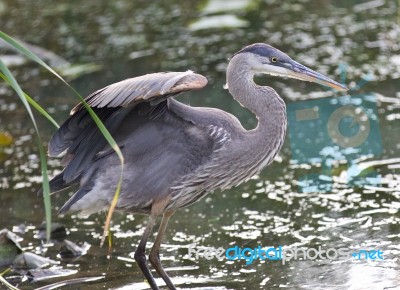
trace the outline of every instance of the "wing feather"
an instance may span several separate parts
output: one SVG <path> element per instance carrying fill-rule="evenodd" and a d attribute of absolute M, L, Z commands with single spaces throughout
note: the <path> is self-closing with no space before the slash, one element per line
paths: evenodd
<path fill-rule="evenodd" d="M 207 80 L 204 76 L 188 71 L 186 72 L 175 72 L 155 73 L 129 79 L 110 85 L 95 92 L 88 96 L 85 100 L 91 106 L 110 132 L 112 134 L 119 128 L 121 123 L 128 114 L 135 110 L 137 105 L 141 103 L 147 103 L 149 107 L 155 108 L 147 111 L 155 116 L 165 111 L 165 104 L 160 104 L 168 98 L 183 92 L 202 88 L 207 84 Z M 84 106 L 79 104 L 71 110 L 71 115 L 53 136 L 49 143 L 48 152 L 50 156 L 58 156 L 65 153 L 64 159 L 66 167 L 63 173 L 63 177 L 66 184 L 76 180 L 92 161 L 96 154 L 105 148 L 107 143 Z"/>
<path fill-rule="evenodd" d="M 85 100 L 92 107 L 96 107 L 100 108 L 107 107 L 123 107 L 138 103 L 151 101 L 155 99 L 168 97 L 186 91 L 203 88 L 207 84 L 207 80 L 203 75 L 196 74 L 191 71 L 185 72 L 169 72 L 148 74 L 143 76 L 124 80 L 113 84 L 105 88 L 99 90 L 88 96 Z M 78 104 L 72 111 L 71 114 L 83 108 L 82 104 Z"/>

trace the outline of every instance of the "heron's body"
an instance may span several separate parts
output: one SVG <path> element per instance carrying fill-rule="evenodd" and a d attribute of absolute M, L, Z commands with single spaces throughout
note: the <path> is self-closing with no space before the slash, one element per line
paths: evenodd
<path fill-rule="evenodd" d="M 257 86 L 252 79 L 256 73 L 268 73 L 315 81 L 340 89 L 345 89 L 341 85 L 295 62 L 285 54 L 265 44 L 256 44 L 244 48 L 233 56 L 228 66 L 227 83 L 231 95 L 242 105 L 254 113 L 258 119 L 257 128 L 246 131 L 233 115 L 218 109 L 190 107 L 173 99 L 176 94 L 204 87 L 207 82 L 203 76 L 189 72 L 155 73 L 113 84 L 92 94 L 86 99 L 109 130 L 120 147 L 125 159 L 123 182 L 117 208 L 122 211 L 150 214 L 150 220 L 135 255 L 136 260 L 153 289 L 157 288 L 144 256 L 145 245 L 158 215 L 165 214 L 150 256 L 150 261 L 169 287 L 176 289 L 163 269 L 158 256 L 159 248 L 170 215 L 177 209 L 194 203 L 206 194 L 218 189 L 226 189 L 239 184 L 259 172 L 272 161 L 282 147 L 286 131 L 286 105 L 273 88 Z M 78 183 L 80 188 L 62 208 L 61 212 L 74 211 L 85 215 L 108 209 L 113 198 L 120 171 L 120 162 L 116 154 L 107 144 L 84 107 L 79 105 L 73 109 L 71 116 L 53 137 L 49 145 L 49 154 L 55 156 L 66 151 L 64 159 L 65 170 L 51 181 L 51 190 L 56 191 Z"/>

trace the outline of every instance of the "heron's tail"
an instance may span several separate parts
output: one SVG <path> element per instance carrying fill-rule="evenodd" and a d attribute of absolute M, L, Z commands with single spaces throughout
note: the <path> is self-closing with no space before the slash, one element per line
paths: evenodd
<path fill-rule="evenodd" d="M 78 180 L 71 181 L 73 182 L 66 183 L 63 177 L 64 171 L 54 177 L 49 183 L 50 187 L 50 192 L 52 193 L 60 191 L 69 187 L 78 182 L 76 181 Z M 43 188 L 40 188 L 37 193 L 39 195 L 43 194 Z"/>

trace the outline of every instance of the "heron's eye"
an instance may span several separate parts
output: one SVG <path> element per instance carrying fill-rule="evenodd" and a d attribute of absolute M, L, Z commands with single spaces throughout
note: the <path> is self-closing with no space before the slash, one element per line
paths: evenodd
<path fill-rule="evenodd" d="M 271 62 L 276 63 L 278 60 L 278 58 L 276 57 L 272 57 L 270 58 Z"/>

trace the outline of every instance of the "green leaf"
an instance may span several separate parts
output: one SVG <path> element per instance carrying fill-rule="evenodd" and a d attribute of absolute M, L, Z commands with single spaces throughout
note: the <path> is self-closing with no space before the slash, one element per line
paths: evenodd
<path fill-rule="evenodd" d="M 11 270 L 12 269 L 8 268 L 6 270 L 1 273 L 0 274 L 0 282 L 4 284 L 8 289 L 15 290 L 19 290 L 19 288 L 15 287 L 8 282 L 4 277 L 5 274 Z"/>
<path fill-rule="evenodd" d="M 107 129 L 89 105 L 85 101 L 83 97 L 69 84 L 55 71 L 50 67 L 43 61 L 19 42 L 0 30 L 0 37 L 2 38 L 20 52 L 26 56 L 30 59 L 36 62 L 46 69 L 58 78 L 67 86 L 73 91 L 75 95 L 82 103 L 96 124 L 106 140 L 116 153 L 119 159 L 120 159 L 121 167 L 120 177 L 115 192 L 113 201 L 111 205 L 108 213 L 107 220 L 104 227 L 104 234 L 108 230 L 112 215 L 114 211 L 117 204 L 118 203 L 114 201 L 118 199 L 122 183 L 123 177 L 124 158 L 120 149 L 118 145 L 113 138 Z M 103 236 L 102 241 L 104 241 L 105 236 Z M 50 228 L 48 234 L 50 236 Z M 28 102 L 24 99 L 26 103 Z M 29 109 L 30 112 L 30 106 Z"/>
<path fill-rule="evenodd" d="M 45 209 L 45 214 L 47 227 L 46 230 L 46 237 L 48 242 L 50 240 L 51 222 L 51 210 L 50 189 L 48 175 L 47 163 L 46 154 L 44 149 L 43 144 L 35 119 L 30 106 L 26 98 L 24 93 L 10 71 L 0 59 L 0 71 L 8 84 L 12 87 L 19 97 L 21 101 L 25 107 L 30 117 L 34 127 L 36 135 L 36 139 L 39 151 L 40 160 L 42 177 L 43 177 L 43 194 Z"/>
<path fill-rule="evenodd" d="M 33 107 L 40 113 L 45 117 L 57 128 L 59 128 L 59 126 L 57 122 L 47 113 L 45 109 L 44 109 L 34 100 L 27 94 L 24 92 L 23 92 L 25 97 L 29 103 Z M 3 73 L 0 73 L 0 77 L 5 81 L 11 86 L 8 80 Z"/>

